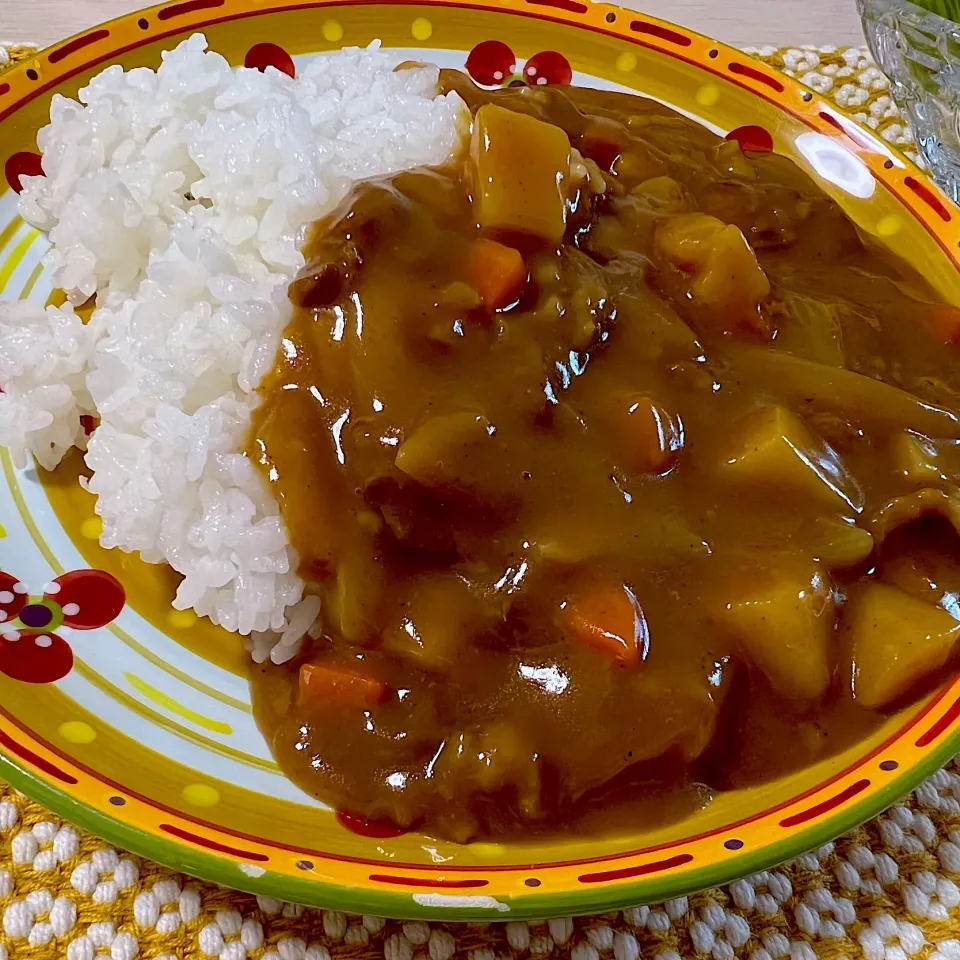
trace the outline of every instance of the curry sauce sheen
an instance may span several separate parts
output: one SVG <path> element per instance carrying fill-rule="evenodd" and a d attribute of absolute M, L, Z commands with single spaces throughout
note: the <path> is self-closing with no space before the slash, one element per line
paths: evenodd
<path fill-rule="evenodd" d="M 442 71 L 441 88 L 459 92 L 473 115 L 472 139 L 452 165 L 360 184 L 335 215 L 316 225 L 306 248 L 307 265 L 289 291 L 297 310 L 261 398 L 248 448 L 278 500 L 309 589 L 321 596 L 321 630 L 291 662 L 254 668 L 255 713 L 284 771 L 308 792 L 352 814 L 457 840 L 555 828 L 603 810 L 644 821 L 655 795 L 660 816 L 681 816 L 722 790 L 796 770 L 864 737 L 889 711 L 930 689 L 950 668 L 960 622 L 958 347 L 960 316 L 901 263 L 866 244 L 844 213 L 786 158 L 745 152 L 659 104 L 634 96 L 564 86 L 480 91 L 462 73 Z"/>

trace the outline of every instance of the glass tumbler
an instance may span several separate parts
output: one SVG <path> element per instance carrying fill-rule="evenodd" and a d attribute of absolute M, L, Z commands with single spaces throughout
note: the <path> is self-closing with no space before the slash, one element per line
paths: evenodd
<path fill-rule="evenodd" d="M 868 44 L 877 63 L 890 80 L 892 96 L 913 128 L 919 155 L 935 179 L 954 202 L 960 202 L 960 21 L 960 0 L 919 0 L 915 3 L 904 0 L 857 0 Z"/>

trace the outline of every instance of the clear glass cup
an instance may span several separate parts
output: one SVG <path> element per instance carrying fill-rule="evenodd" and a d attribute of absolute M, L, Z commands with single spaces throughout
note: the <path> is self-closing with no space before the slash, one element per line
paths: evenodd
<path fill-rule="evenodd" d="M 960 203 L 960 21 L 960 0 L 918 0 L 917 4 L 905 0 L 857 0 L 868 44 L 879 66 L 890 79 L 893 98 L 912 126 L 919 155 L 939 184 L 954 201 Z"/>

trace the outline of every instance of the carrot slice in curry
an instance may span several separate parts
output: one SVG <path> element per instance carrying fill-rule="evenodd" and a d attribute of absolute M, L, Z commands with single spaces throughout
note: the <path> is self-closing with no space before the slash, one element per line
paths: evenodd
<path fill-rule="evenodd" d="M 929 321 L 931 329 L 937 340 L 946 343 L 955 343 L 960 342 L 960 308 L 946 304 L 932 306 Z"/>
<path fill-rule="evenodd" d="M 479 238 L 471 246 L 468 265 L 468 280 L 489 309 L 499 309 L 513 302 L 521 291 L 527 276 L 527 270 L 521 254 L 515 249 L 486 238 Z"/>
<path fill-rule="evenodd" d="M 629 469 L 648 474 L 665 474 L 675 465 L 682 442 L 682 431 L 677 421 L 651 398 L 644 396 L 626 398 L 618 412 L 620 416 L 620 433 L 625 445 L 624 460 Z"/>
<path fill-rule="evenodd" d="M 384 682 L 339 668 L 305 662 L 300 668 L 299 681 L 300 702 L 304 704 L 316 706 L 327 704 L 367 708 L 383 701 L 390 690 Z"/>
<path fill-rule="evenodd" d="M 576 594 L 562 606 L 563 624 L 576 639 L 625 664 L 634 664 L 646 658 L 649 642 L 648 627 L 641 608 L 630 588 L 618 582 L 595 585 Z"/>

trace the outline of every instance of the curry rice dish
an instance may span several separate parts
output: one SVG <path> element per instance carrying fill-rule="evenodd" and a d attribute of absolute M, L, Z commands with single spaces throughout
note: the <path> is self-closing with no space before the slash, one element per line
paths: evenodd
<path fill-rule="evenodd" d="M 0 440 L 22 464 L 30 453 L 48 470 L 74 445 L 86 450 L 84 480 L 104 524 L 100 542 L 170 566 L 181 579 L 174 602 L 249 638 L 254 713 L 283 770 L 306 791 L 352 816 L 460 841 L 560 829 L 634 831 L 693 813 L 715 794 L 793 772 L 856 743 L 953 671 L 960 613 L 960 314 L 909 268 L 862 236 L 840 209 L 791 160 L 725 140 L 663 106 L 636 96 L 561 85 L 480 90 L 462 73 L 395 61 L 376 45 L 315 57 L 286 73 L 233 68 L 197 35 L 166 54 L 158 71 L 105 70 L 73 101 L 55 98 L 40 143 L 44 176 L 22 176 L 21 215 L 50 234 L 54 283 L 66 292 L 65 305 L 0 304 Z"/>

